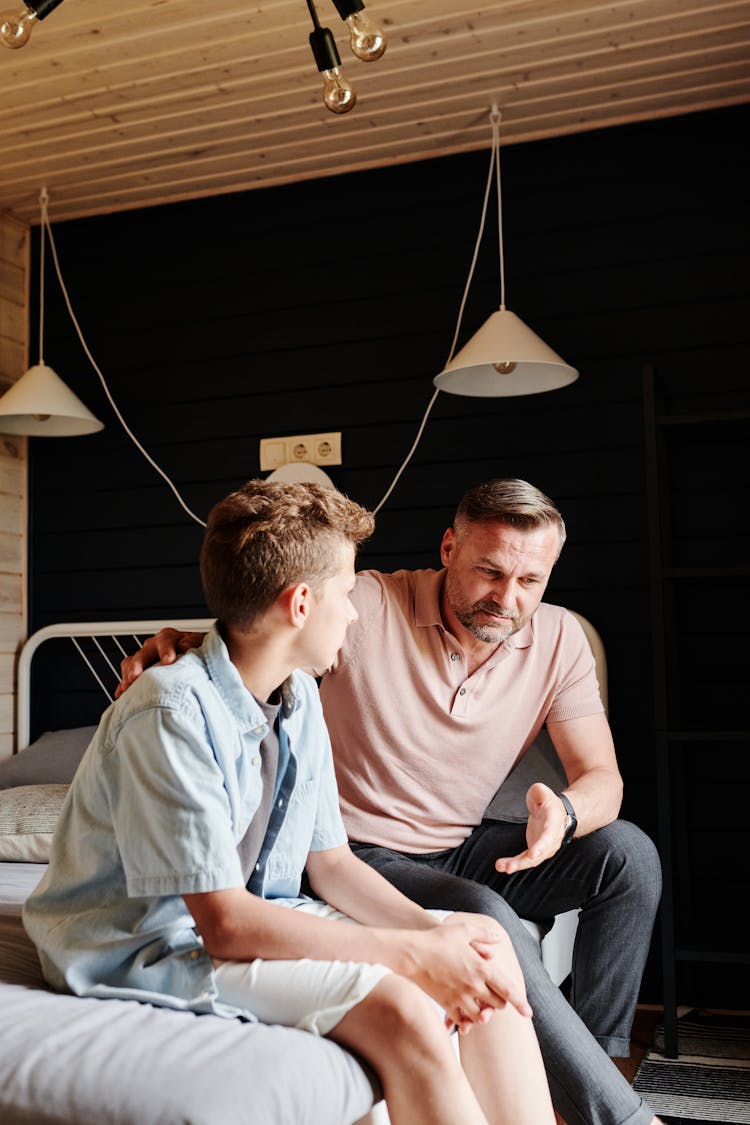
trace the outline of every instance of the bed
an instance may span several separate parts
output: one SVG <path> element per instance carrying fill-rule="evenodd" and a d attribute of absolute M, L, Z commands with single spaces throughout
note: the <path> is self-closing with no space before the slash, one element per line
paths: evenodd
<path fill-rule="evenodd" d="M 36 953 L 21 924 L 21 904 L 42 876 L 57 813 L 74 771 L 96 723 L 88 686 L 79 692 L 87 722 L 34 736 L 31 709 L 34 663 L 47 645 L 55 649 L 47 679 L 64 682 L 67 700 L 79 691 L 69 686 L 70 666 L 80 662 L 104 693 L 93 708 L 104 709 L 118 679 L 119 659 L 165 622 L 139 621 L 49 627 L 31 637 L 20 654 L 18 672 L 18 754 L 0 762 L 0 1120 L 5 1125 L 316 1125 L 349 1125 L 365 1115 L 380 1095 L 373 1075 L 353 1056 L 330 1041 L 296 1030 L 175 1011 L 130 1001 L 89 999 L 53 993 L 42 980 Z M 210 622 L 201 619 L 176 622 L 182 628 L 205 629 Z"/>

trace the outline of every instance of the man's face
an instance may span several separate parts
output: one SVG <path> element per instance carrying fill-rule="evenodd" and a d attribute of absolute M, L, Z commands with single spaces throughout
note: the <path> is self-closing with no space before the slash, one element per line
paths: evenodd
<path fill-rule="evenodd" d="M 354 546 L 347 542 L 342 542 L 338 565 L 335 573 L 313 591 L 311 613 L 304 630 L 304 644 L 307 656 L 306 667 L 312 670 L 313 675 L 320 676 L 332 665 L 343 643 L 347 627 L 358 618 L 358 614 L 350 598 L 355 582 L 354 562 L 355 558 Z"/>
<path fill-rule="evenodd" d="M 451 528 L 446 531 L 441 546 L 441 559 L 447 570 L 441 605 L 444 620 L 460 640 L 461 627 L 475 638 L 496 646 L 521 629 L 530 619 L 541 600 L 560 549 L 560 534 L 555 524 L 529 530 L 520 530 L 498 522 L 467 523 L 459 535 Z"/>

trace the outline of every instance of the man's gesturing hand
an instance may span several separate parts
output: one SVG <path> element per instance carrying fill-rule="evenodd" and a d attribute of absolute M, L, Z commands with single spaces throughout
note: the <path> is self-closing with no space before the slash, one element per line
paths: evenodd
<path fill-rule="evenodd" d="M 559 797 L 551 788 L 540 782 L 532 784 L 527 793 L 526 802 L 529 814 L 526 830 L 527 849 L 515 856 L 498 858 L 495 863 L 496 871 L 510 875 L 521 870 L 535 867 L 555 854 L 560 848 L 565 829 L 566 813 Z"/>

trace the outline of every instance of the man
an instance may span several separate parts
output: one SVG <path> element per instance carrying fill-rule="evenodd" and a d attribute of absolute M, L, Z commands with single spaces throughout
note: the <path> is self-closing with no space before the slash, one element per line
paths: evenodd
<path fill-rule="evenodd" d="M 322 678 L 321 695 L 331 738 L 345 824 L 355 852 L 421 906 L 481 912 L 495 917 L 510 935 L 522 967 L 556 1109 L 569 1125 L 644 1125 L 653 1118 L 606 1056 L 628 1055 L 631 1027 L 661 887 L 659 860 L 652 842 L 635 826 L 617 819 L 623 790 L 611 735 L 599 695 L 593 659 L 580 626 L 570 614 L 541 600 L 566 536 L 562 516 L 546 496 L 523 480 L 493 480 L 466 493 L 441 544 L 442 571 L 360 573 L 353 596 L 360 618 L 350 629 L 335 668 Z M 561 797 L 541 782 L 528 788 L 528 825 L 483 821 L 484 810 L 516 761 L 525 753 L 545 725 L 569 781 Z M 557 913 L 580 906 L 569 1005 L 544 971 L 535 945 L 518 916 L 548 924 Z M 123 688 L 156 653 L 174 660 L 175 635 L 166 631 L 123 667 Z"/>
<path fill-rule="evenodd" d="M 354 585 L 355 545 L 373 529 L 370 514 L 341 495 L 315 485 L 250 482 L 212 509 L 200 557 L 206 602 L 218 620 L 199 650 L 171 668 L 155 668 L 106 712 L 70 787 L 45 878 L 25 904 L 24 919 L 50 985 L 79 995 L 134 999 L 179 1009 L 286 1024 L 330 1037 L 364 1057 L 381 1078 L 393 1125 L 553 1125 L 554 1116 L 520 971 L 510 943 L 491 919 L 428 914 L 351 854 L 339 810 L 331 754 L 315 680 L 303 670 L 330 666 L 356 613 L 349 597 Z M 460 1030 L 464 1074 L 433 999 Z M 319 900 L 300 895 L 304 867 Z"/>

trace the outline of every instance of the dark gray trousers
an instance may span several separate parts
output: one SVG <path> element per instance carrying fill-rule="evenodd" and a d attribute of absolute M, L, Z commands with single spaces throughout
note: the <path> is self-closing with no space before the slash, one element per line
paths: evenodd
<path fill-rule="evenodd" d="M 573 842 L 537 868 L 507 876 L 494 871 L 495 858 L 516 854 L 525 849 L 525 825 L 485 820 L 458 848 L 424 855 L 406 854 L 373 845 L 352 843 L 353 851 L 408 896 L 424 907 L 483 913 L 494 917 L 509 934 L 521 965 L 555 1107 L 569 1125 L 648 1125 L 654 1114 L 620 1074 L 608 1055 L 629 1055 L 632 1024 L 661 889 L 661 868 L 654 844 L 638 827 L 620 820 Z M 524 918 L 549 925 L 556 914 L 580 907 L 568 1002 L 544 969 L 537 944 L 519 919 Z"/>

